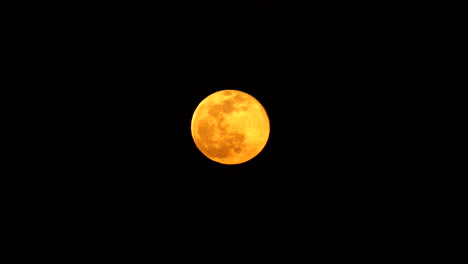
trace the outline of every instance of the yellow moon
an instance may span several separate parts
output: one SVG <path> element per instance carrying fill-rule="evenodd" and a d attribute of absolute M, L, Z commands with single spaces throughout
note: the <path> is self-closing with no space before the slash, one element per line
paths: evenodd
<path fill-rule="evenodd" d="M 265 146 L 268 140 L 270 131 L 270 125 L 268 116 L 263 106 L 252 96 L 244 92 L 236 90 L 223 90 L 214 93 L 205 98 L 197 107 L 193 115 L 191 125 L 192 136 L 197 147 L 206 157 L 216 162 L 224 164 L 238 164 L 246 162 L 250 160 L 259 154 Z"/>

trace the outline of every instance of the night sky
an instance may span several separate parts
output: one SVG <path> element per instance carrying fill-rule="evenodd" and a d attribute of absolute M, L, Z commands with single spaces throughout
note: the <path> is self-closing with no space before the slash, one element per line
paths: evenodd
<path fill-rule="evenodd" d="M 340 8 L 319 5 L 301 6 L 284 6 L 257 1 L 247 6 L 176 5 L 104 12 L 87 9 L 27 9 L 30 15 L 27 20 L 18 20 L 33 47 L 27 65 L 32 75 L 29 82 L 40 89 L 33 125 L 39 144 L 39 171 L 29 207 L 24 237 L 11 245 L 11 254 L 25 255 L 110 256 L 148 256 L 155 261 L 168 257 L 178 260 L 204 260 L 216 263 L 304 263 L 312 260 L 348 258 L 373 254 L 387 254 L 394 244 L 388 242 L 399 237 L 401 221 L 393 212 L 398 208 L 399 176 L 393 167 L 396 159 L 392 113 L 395 107 L 394 88 L 423 74 L 413 69 L 416 62 L 424 64 L 425 53 L 420 44 L 432 37 L 421 21 L 430 18 L 434 8 L 388 8 L 384 7 Z M 196 147 L 191 137 L 190 126 L 192 115 L 199 102 L 212 93 L 224 89 L 236 89 L 249 93 L 262 103 L 270 117 L 271 133 L 267 145 L 255 159 L 241 165 L 222 165 L 209 160 Z"/>

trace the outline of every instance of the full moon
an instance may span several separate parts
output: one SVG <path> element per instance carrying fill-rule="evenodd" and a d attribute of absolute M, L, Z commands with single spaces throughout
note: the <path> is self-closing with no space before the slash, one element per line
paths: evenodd
<path fill-rule="evenodd" d="M 238 164 L 246 162 L 250 160 L 259 154 L 265 146 L 268 140 L 270 131 L 270 125 L 268 116 L 263 106 L 252 96 L 244 92 L 236 90 L 223 90 L 214 93 L 205 98 L 196 108 L 192 118 L 191 127 L 192 136 L 197 147 L 206 157 L 216 162 L 224 164 Z"/>

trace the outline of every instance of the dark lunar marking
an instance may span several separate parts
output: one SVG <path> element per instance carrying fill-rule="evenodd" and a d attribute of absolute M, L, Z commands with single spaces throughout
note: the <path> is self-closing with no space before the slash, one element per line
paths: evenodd
<path fill-rule="evenodd" d="M 225 91 L 224 94 L 225 96 L 229 96 L 233 93 L 230 91 Z"/>
<path fill-rule="evenodd" d="M 208 114 L 217 120 L 218 123 L 222 123 L 224 121 L 224 117 L 219 113 L 223 110 L 221 105 L 213 105 L 212 108 L 211 107 L 209 111 L 208 109 Z"/>
<path fill-rule="evenodd" d="M 233 98 L 235 102 L 243 102 L 245 98 L 245 96 L 241 94 L 239 94 L 233 97 Z"/>
<path fill-rule="evenodd" d="M 236 108 L 235 109 L 234 104 L 235 102 L 231 99 L 226 99 L 228 100 L 224 100 L 222 106 L 222 111 L 225 113 L 229 113 L 233 112 Z"/>
<path fill-rule="evenodd" d="M 211 116 L 216 118 L 218 115 L 219 117 L 219 113 L 221 109 L 221 106 L 219 105 L 214 105 L 208 110 L 208 114 Z"/>
<path fill-rule="evenodd" d="M 213 137 L 215 131 L 214 128 L 215 128 L 214 125 L 205 120 L 200 120 L 198 125 L 197 132 L 200 137 L 203 141 L 204 142 L 212 137 Z"/>
<path fill-rule="evenodd" d="M 208 114 L 216 119 L 221 123 L 224 119 L 222 115 L 220 114 L 221 112 L 226 113 L 230 113 L 237 109 L 236 108 L 234 105 L 236 103 L 231 99 L 227 99 L 222 102 L 222 104 L 216 104 L 212 105 L 210 109 L 208 110 Z"/>

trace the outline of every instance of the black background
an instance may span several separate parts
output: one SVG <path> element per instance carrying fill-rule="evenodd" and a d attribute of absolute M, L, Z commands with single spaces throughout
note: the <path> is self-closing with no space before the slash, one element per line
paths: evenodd
<path fill-rule="evenodd" d="M 409 86 L 426 72 L 420 67 L 430 62 L 425 45 L 432 37 L 428 23 L 433 20 L 434 5 L 423 8 L 300 6 L 253 2 L 249 6 L 185 4 L 113 11 L 90 11 L 86 9 L 27 9 L 28 15 L 13 22 L 23 28 L 27 40 L 20 46 L 28 51 L 22 66 L 31 76 L 26 82 L 40 90 L 32 126 L 39 139 L 39 169 L 26 211 L 27 216 L 21 222 L 23 233 L 11 247 L 10 254 L 29 255 L 147 255 L 156 259 L 168 256 L 178 259 L 206 259 L 221 263 L 270 262 L 299 263 L 316 258 L 332 259 L 352 256 L 390 255 L 406 241 L 401 232 L 408 224 L 411 207 L 402 201 L 408 181 L 396 167 L 401 150 L 395 149 L 394 136 L 395 88 L 402 85 Z M 259 156 L 244 164 L 230 166 L 214 163 L 199 152 L 191 138 L 190 123 L 193 112 L 200 101 L 213 92 L 225 89 L 238 89 L 253 95 L 263 104 L 270 118 L 271 132 L 268 144 Z"/>

